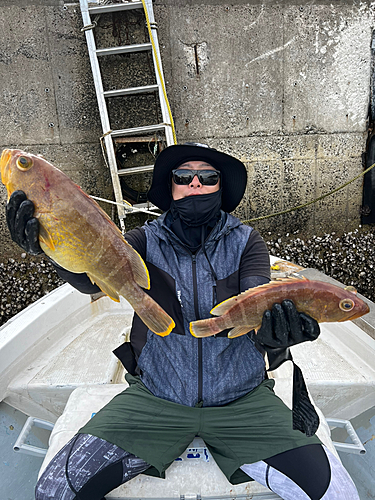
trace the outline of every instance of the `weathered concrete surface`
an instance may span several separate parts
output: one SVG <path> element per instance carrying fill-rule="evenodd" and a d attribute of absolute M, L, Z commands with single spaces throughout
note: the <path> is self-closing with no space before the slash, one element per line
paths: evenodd
<path fill-rule="evenodd" d="M 234 0 L 155 0 L 154 7 L 168 91 L 179 142 L 197 140 L 231 153 L 246 162 L 249 178 L 245 197 L 236 213 L 243 219 L 252 219 L 305 203 L 337 187 L 362 171 L 362 157 L 367 137 L 367 118 L 370 95 L 371 39 L 374 26 L 374 5 L 356 1 L 300 1 L 266 2 Z M 57 0 L 29 2 L 14 0 L 0 10 L 1 49 L 0 54 L 0 147 L 17 147 L 42 154 L 61 168 L 91 194 L 112 198 L 110 176 L 102 158 L 99 141 L 102 132 L 78 2 L 64 5 Z M 328 231 L 346 232 L 359 224 L 362 199 L 362 178 L 334 195 L 304 209 L 253 223 L 262 232 L 280 233 L 298 230 L 313 234 Z M 103 78 L 106 89 L 153 83 L 152 64 L 149 53 L 112 56 L 103 63 Z M 98 47 L 146 42 L 147 35 L 140 11 L 118 17 L 102 16 L 97 29 Z M 139 98 L 115 98 L 109 105 L 112 129 L 160 122 L 160 112 L 153 94 Z M 0 219 L 0 255 L 5 256 L 15 253 L 1 214 Z M 0 187 L 1 206 L 5 206 L 5 190 Z"/>
<path fill-rule="evenodd" d="M 99 139 L 102 134 L 100 119 L 84 33 L 81 32 L 82 20 L 78 3 L 61 4 L 56 0 L 41 2 L 28 2 L 20 0 L 2 8 L 0 12 L 0 25 L 2 44 L 0 55 L 0 86 L 2 93 L 0 104 L 0 149 L 7 147 L 19 148 L 43 156 L 61 169 L 87 192 L 93 195 L 113 199 L 111 179 L 103 158 Z M 103 77 L 106 91 L 115 88 L 115 73 L 124 86 L 153 84 L 155 77 L 150 72 L 150 56 L 142 53 L 137 61 L 134 54 L 123 56 L 111 56 L 103 69 Z M 159 122 L 154 96 L 142 96 L 140 100 L 118 98 L 111 101 L 109 108 L 113 128 L 130 127 L 149 123 L 149 119 Z M 141 12 L 133 12 L 120 23 L 115 23 L 117 29 L 113 29 L 112 16 L 104 16 L 98 32 L 98 47 L 145 42 L 146 30 Z M 4 258 L 8 256 L 19 257 L 21 250 L 10 241 L 4 215 L 6 194 L 4 186 L 0 185 L 1 212 L 0 217 L 0 256 Z M 103 208 L 111 213 L 110 205 L 102 204 Z"/>
<path fill-rule="evenodd" d="M 169 83 L 169 90 L 180 142 L 195 139 L 231 153 L 245 161 L 249 175 L 247 194 L 237 212 L 242 219 L 252 219 L 299 205 L 319 197 L 362 172 L 362 154 L 366 146 L 371 64 L 371 40 L 374 23 L 374 5 L 358 2 L 266 2 L 186 1 L 157 0 L 156 10 L 160 23 L 160 36 L 165 45 L 164 64 Z M 310 233 L 335 230 L 341 233 L 359 225 L 363 182 L 361 178 L 335 194 L 302 210 L 254 223 L 261 231 L 273 232 L 300 230 Z"/>
<path fill-rule="evenodd" d="M 211 146 L 234 155 L 244 161 L 248 171 L 248 182 L 245 196 L 237 211 L 239 217 L 243 220 L 261 217 L 307 203 L 338 187 L 357 175 L 361 170 L 361 158 L 363 143 L 363 134 L 357 133 L 338 134 L 313 134 L 293 136 L 258 136 L 234 139 L 207 139 Z M 344 231 L 351 227 L 358 226 L 362 192 L 362 177 L 345 188 L 317 203 L 297 211 L 252 223 L 259 231 L 273 233 L 301 231 L 307 234 L 321 233 L 325 231 Z"/>

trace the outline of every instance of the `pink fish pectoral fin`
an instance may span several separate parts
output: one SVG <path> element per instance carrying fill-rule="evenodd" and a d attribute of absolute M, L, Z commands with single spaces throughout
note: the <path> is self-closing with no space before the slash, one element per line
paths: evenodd
<path fill-rule="evenodd" d="M 40 242 L 47 246 L 51 251 L 54 251 L 55 250 L 55 246 L 51 236 L 49 232 L 41 225 L 40 224 L 39 231 L 39 238 Z"/>
<path fill-rule="evenodd" d="M 96 284 L 102 291 L 104 293 L 108 296 L 113 300 L 117 302 L 120 302 L 120 298 L 118 294 L 115 289 L 114 289 L 106 283 L 102 281 L 97 278 L 92 276 L 88 273 L 87 273 L 92 283 Z"/>
<path fill-rule="evenodd" d="M 235 338 L 246 334 L 252 330 L 253 328 L 249 326 L 239 326 L 232 329 L 228 332 L 228 338 Z"/>

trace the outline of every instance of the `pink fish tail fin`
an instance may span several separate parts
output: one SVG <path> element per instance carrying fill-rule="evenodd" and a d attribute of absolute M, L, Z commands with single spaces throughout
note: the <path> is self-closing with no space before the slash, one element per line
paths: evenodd
<path fill-rule="evenodd" d="M 156 334 L 163 337 L 169 335 L 175 326 L 175 323 L 171 317 L 148 295 L 144 293 L 144 297 L 142 301 L 142 307 L 140 310 L 139 308 L 135 309 L 136 312 L 145 325 L 152 331 Z"/>
<path fill-rule="evenodd" d="M 210 319 L 199 320 L 191 322 L 189 328 L 192 335 L 197 338 L 207 337 L 212 336 L 218 333 L 224 329 L 220 324 L 219 318 L 208 318 Z"/>

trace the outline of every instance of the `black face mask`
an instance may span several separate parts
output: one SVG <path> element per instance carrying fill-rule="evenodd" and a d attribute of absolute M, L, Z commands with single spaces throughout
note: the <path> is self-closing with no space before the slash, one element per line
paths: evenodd
<path fill-rule="evenodd" d="M 221 188 L 219 191 L 204 195 L 197 195 L 189 196 L 179 200 L 172 200 L 170 211 L 173 220 L 170 227 L 183 243 L 189 247 L 193 251 L 197 250 L 213 228 L 220 216 L 221 200 Z"/>
<path fill-rule="evenodd" d="M 220 211 L 222 201 L 221 198 L 222 193 L 220 188 L 218 191 L 208 194 L 187 196 L 187 197 L 177 200 L 172 200 L 170 208 L 173 218 L 174 219 L 180 218 L 186 225 L 193 227 L 201 226 L 208 223 L 212 219 L 217 217 Z"/>

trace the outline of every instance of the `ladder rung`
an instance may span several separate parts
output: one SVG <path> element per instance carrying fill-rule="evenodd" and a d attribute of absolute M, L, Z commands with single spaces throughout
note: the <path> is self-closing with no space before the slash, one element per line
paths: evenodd
<path fill-rule="evenodd" d="M 138 209 L 155 210 L 160 210 L 160 209 L 151 203 L 149 202 L 145 203 L 135 204 L 134 203 L 133 208 Z"/>
<path fill-rule="evenodd" d="M 142 143 L 148 143 L 155 140 L 155 137 L 145 136 L 141 136 L 133 137 L 135 136 L 132 136 L 128 137 L 119 137 L 115 138 L 115 143 L 118 144 L 123 144 Z"/>
<path fill-rule="evenodd" d="M 122 176 L 129 175 L 144 173 L 153 171 L 153 165 L 148 165 L 149 166 L 128 167 L 130 168 L 122 169 L 118 170 L 118 175 Z"/>
<path fill-rule="evenodd" d="M 112 97 L 128 95 L 132 95 L 136 94 L 153 92 L 158 90 L 158 85 L 151 85 L 147 86 L 135 87 L 131 88 L 106 91 L 102 93 L 106 97 Z"/>
<path fill-rule="evenodd" d="M 91 15 L 92 14 L 98 14 L 107 13 L 126 10 L 137 9 L 143 9 L 143 5 L 141 1 L 137 2 L 118 3 L 95 7 L 91 7 L 88 9 Z"/>
<path fill-rule="evenodd" d="M 141 44 L 138 44 L 128 45 L 116 47 L 100 49 L 97 49 L 96 52 L 97 56 L 101 56 L 117 54 L 126 53 L 131 53 L 144 51 L 153 49 L 152 48 L 152 44 L 150 43 L 145 43 Z"/>
<path fill-rule="evenodd" d="M 148 214 L 155 215 L 159 215 L 161 214 L 155 212 L 155 210 L 160 210 L 160 209 L 149 202 L 145 203 L 135 204 L 128 208 L 127 206 L 124 207 L 126 212 L 124 215 L 125 217 L 133 213 L 137 213 L 142 212 Z"/>
<path fill-rule="evenodd" d="M 114 137 L 125 136 L 137 134 L 149 133 L 153 133 L 161 130 L 165 130 L 165 128 L 169 125 L 165 124 L 159 124 L 157 125 L 153 125 L 141 127 L 129 128 L 130 129 L 115 130 L 111 132 L 111 136 Z"/>

